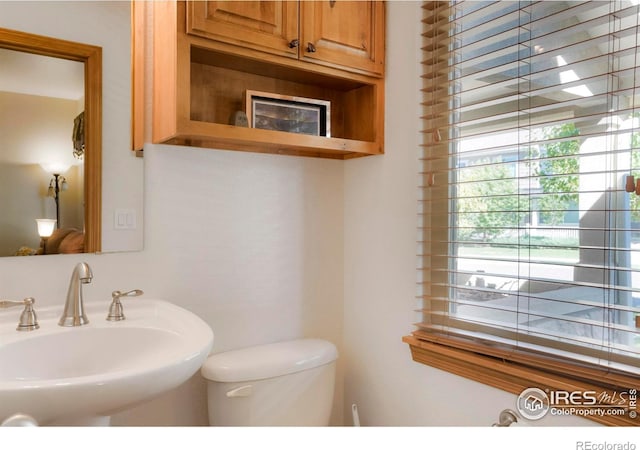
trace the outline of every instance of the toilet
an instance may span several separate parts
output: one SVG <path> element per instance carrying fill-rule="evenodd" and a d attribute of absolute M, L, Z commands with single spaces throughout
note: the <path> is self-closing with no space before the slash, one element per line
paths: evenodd
<path fill-rule="evenodd" d="M 204 363 L 201 372 L 207 383 L 209 424 L 215 426 L 328 426 L 332 406 L 335 378 L 336 347 L 330 342 L 319 339 L 300 339 L 257 346 L 211 355 Z"/>

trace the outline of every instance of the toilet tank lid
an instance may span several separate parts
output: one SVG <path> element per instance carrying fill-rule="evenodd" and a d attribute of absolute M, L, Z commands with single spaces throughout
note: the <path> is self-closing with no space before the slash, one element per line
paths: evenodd
<path fill-rule="evenodd" d="M 238 382 L 264 379 L 293 373 L 318 367 L 336 360 L 337 356 L 336 347 L 330 342 L 319 339 L 302 339 L 257 346 L 215 354 L 209 357 L 202 366 L 201 373 L 206 379 L 219 382 Z"/>

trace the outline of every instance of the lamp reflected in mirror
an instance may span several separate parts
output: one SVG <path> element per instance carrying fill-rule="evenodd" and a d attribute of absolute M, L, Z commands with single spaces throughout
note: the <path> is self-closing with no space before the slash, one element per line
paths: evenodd
<path fill-rule="evenodd" d="M 66 178 L 59 173 L 53 173 L 53 178 L 50 180 L 49 185 L 47 192 L 47 196 L 53 198 L 55 202 L 57 228 L 61 227 L 60 226 L 60 192 L 68 190 L 68 184 Z"/>
<path fill-rule="evenodd" d="M 47 240 L 52 234 L 56 225 L 57 221 L 53 219 L 35 219 L 37 224 L 37 228 L 38 234 L 41 239 L 41 246 L 43 250 L 43 254 L 46 254 L 46 244 Z"/>

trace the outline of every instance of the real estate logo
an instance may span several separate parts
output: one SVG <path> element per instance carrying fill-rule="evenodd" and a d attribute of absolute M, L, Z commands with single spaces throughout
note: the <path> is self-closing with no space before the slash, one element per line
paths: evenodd
<path fill-rule="evenodd" d="M 517 408 L 519 413 L 525 418 L 531 420 L 536 420 L 540 419 L 546 415 L 550 408 L 550 399 L 546 392 L 538 388 L 527 388 L 517 397 Z"/>
<path fill-rule="evenodd" d="M 587 390 L 581 391 L 549 390 L 544 390 L 537 388 L 526 388 L 517 398 L 517 410 L 525 419 L 534 420 L 539 420 L 548 414 L 561 416 L 566 415 L 593 416 L 627 416 L 632 419 L 637 419 L 637 397 L 638 391 L 634 389 L 616 392 Z"/>

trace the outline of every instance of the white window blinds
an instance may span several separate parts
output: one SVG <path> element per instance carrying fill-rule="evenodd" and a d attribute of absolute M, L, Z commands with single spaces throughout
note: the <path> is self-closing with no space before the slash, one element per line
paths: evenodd
<path fill-rule="evenodd" d="M 423 81 L 424 140 L 422 173 L 420 279 L 421 319 L 414 337 L 438 343 L 444 337 L 467 343 L 475 351 L 497 355 L 534 354 L 608 370 L 636 373 L 640 363 L 640 201 L 629 174 L 640 178 L 640 107 L 639 0 L 575 2 L 571 1 L 425 2 Z"/>

